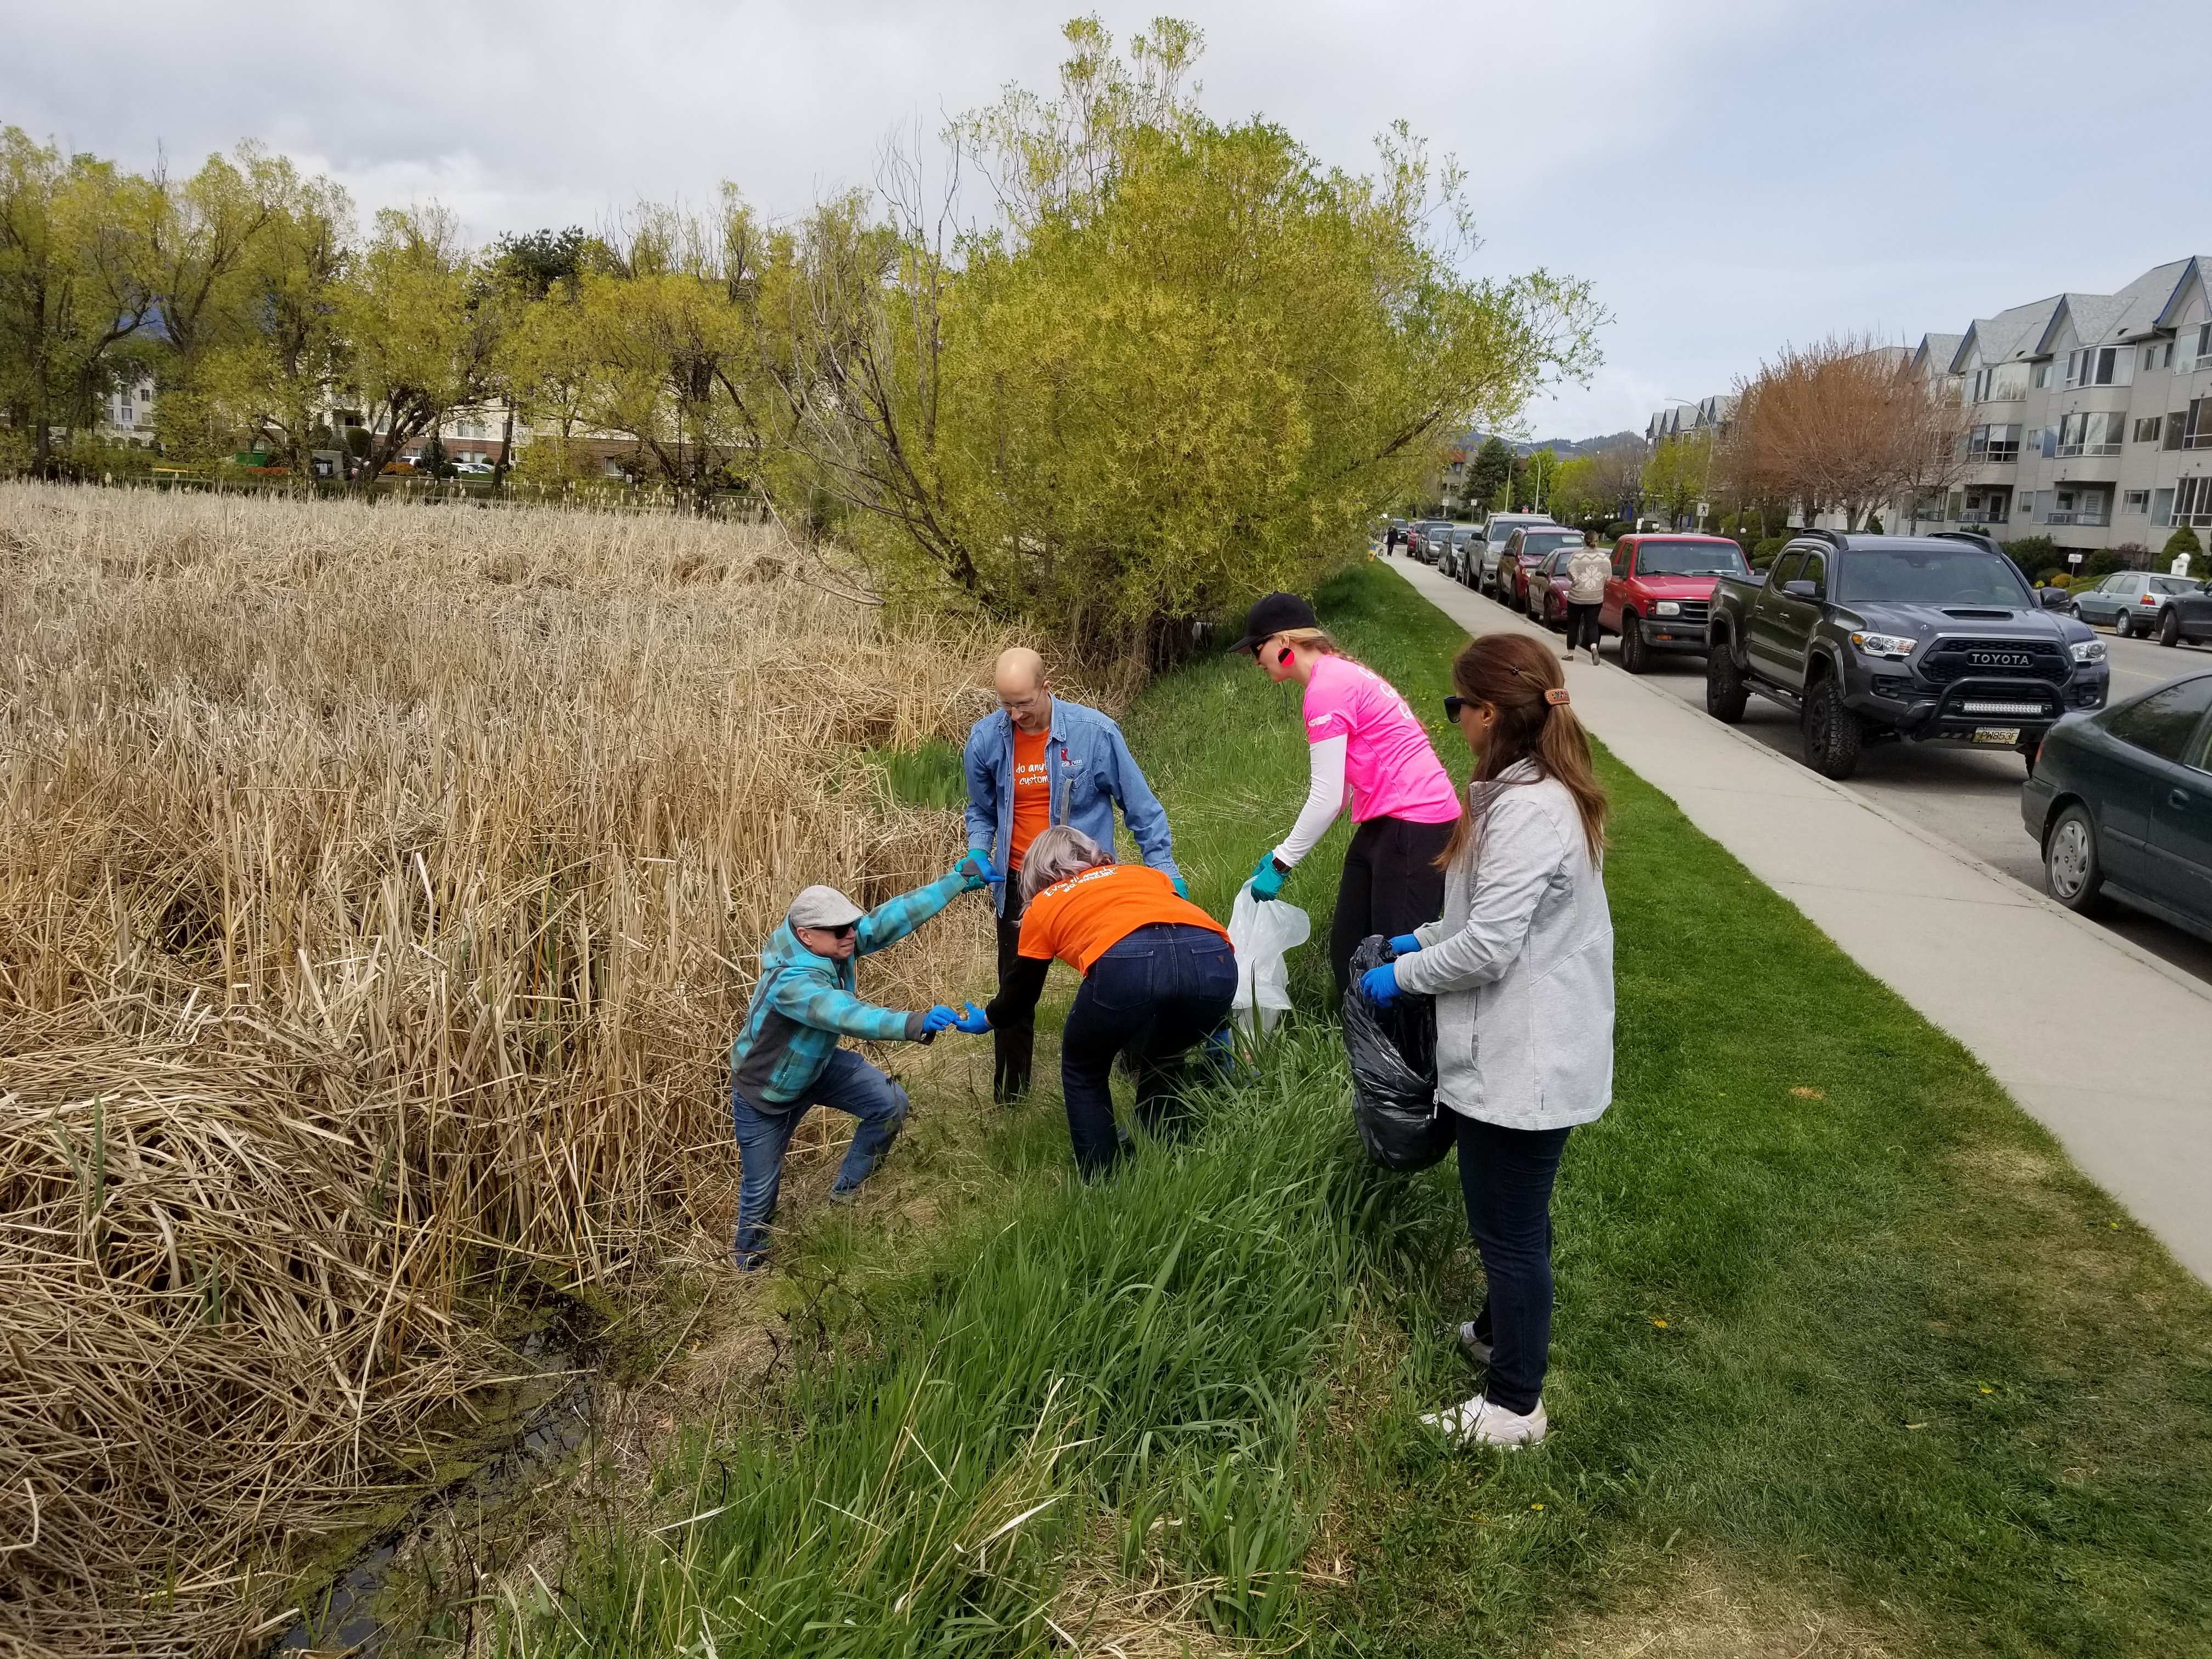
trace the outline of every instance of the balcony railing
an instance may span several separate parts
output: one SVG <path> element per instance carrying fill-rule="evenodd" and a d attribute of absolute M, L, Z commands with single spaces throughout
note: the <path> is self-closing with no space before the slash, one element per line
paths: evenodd
<path fill-rule="evenodd" d="M 2044 522 L 2052 525 L 2068 525 L 2081 526 L 2109 526 L 2111 516 L 2105 511 L 2054 511 L 2048 513 Z"/>
<path fill-rule="evenodd" d="M 1994 511 L 1965 510 L 1960 515 L 1958 523 L 1970 526 L 2002 524 L 2008 521 L 2009 514 L 2006 512 Z"/>
<path fill-rule="evenodd" d="M 2185 434 L 2183 438 L 2182 446 L 2185 449 L 2197 449 L 2212 448 L 2212 429 Z"/>
<path fill-rule="evenodd" d="M 2057 458 L 2117 456 L 2121 453 L 2122 447 L 2118 442 L 2101 442 L 2094 444 L 2075 443 L 2057 445 L 2055 453 Z"/>
<path fill-rule="evenodd" d="M 2191 513 L 2172 513 L 2166 522 L 2175 527 L 2186 526 L 2195 528 L 2212 528 L 2212 511 Z"/>
<path fill-rule="evenodd" d="M 2000 465 L 2014 464 L 2018 461 L 2020 445 L 2016 442 L 1989 446 L 1984 449 L 1969 448 L 1966 458 L 1969 465 Z"/>

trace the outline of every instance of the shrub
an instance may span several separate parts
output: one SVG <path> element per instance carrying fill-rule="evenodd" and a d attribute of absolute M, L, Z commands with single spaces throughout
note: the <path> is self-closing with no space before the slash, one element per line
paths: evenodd
<path fill-rule="evenodd" d="M 2162 551 L 2168 562 L 2177 556 L 2186 555 L 2189 562 L 2182 574 L 2200 579 L 2211 574 L 2201 541 L 2193 529 L 2186 525 L 2176 528 L 2166 543 Z"/>
<path fill-rule="evenodd" d="M 1758 542 L 1751 551 L 1751 561 L 1754 568 L 1763 569 L 1769 568 L 1787 543 L 1787 536 L 1770 536 Z"/>
<path fill-rule="evenodd" d="M 2072 577 L 2063 570 L 2053 568 L 2039 574 L 2035 580 L 2039 585 L 2066 589 L 2071 586 Z"/>
<path fill-rule="evenodd" d="M 1609 542 L 1632 532 L 1633 526 L 1629 520 L 1617 520 L 1607 523 L 1603 527 L 1602 534 Z"/>

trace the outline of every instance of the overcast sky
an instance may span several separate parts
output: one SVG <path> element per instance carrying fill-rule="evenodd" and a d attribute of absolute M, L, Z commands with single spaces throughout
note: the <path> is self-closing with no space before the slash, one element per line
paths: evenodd
<path fill-rule="evenodd" d="M 1723 390 L 1784 343 L 1846 330 L 1907 339 L 2059 290 L 2110 291 L 2153 264 L 2212 246 L 2212 175 L 2198 141 L 2207 15 L 2201 0 L 2129 0 L 2096 6 L 1974 0 L 1189 0 L 1175 9 L 1204 30 L 1203 104 L 1221 120 L 1261 114 L 1285 125 L 1326 162 L 1364 168 L 1376 133 L 1399 117 L 1466 167 L 1482 242 L 1469 265 L 1499 276 L 1537 267 L 1590 279 L 1613 318 L 1590 385 L 1561 386 L 1528 413 L 1534 435 L 1582 436 L 1641 425 L 1656 404 Z M 142 168 L 165 150 L 176 169 L 251 136 L 344 183 L 362 210 L 435 198 L 459 211 L 473 236 L 604 221 L 640 198 L 707 199 L 726 177 L 769 216 L 797 214 L 820 191 L 870 181 L 885 137 L 990 100 L 1009 80 L 1046 88 L 1061 54 L 1060 6 L 860 0 L 477 6 L 295 3 L 255 14 L 234 5 L 0 0 L 0 122 Z M 1166 6 L 1099 6 L 1118 37 Z"/>

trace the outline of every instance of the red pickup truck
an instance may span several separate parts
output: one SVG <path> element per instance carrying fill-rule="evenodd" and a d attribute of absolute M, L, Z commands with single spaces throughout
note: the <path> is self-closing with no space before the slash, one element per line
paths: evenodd
<path fill-rule="evenodd" d="M 1738 543 L 1725 538 L 1680 532 L 1649 532 L 1622 537 L 1613 550 L 1613 572 L 1606 585 L 1600 616 L 1601 630 L 1620 635 L 1620 664 L 1631 673 L 1646 672 L 1658 651 L 1705 652 L 1710 603 L 1721 574 L 1748 575 L 1748 568 Z"/>

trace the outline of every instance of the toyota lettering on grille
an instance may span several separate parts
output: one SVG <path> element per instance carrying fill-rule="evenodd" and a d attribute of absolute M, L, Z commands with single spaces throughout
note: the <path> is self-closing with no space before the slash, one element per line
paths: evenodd
<path fill-rule="evenodd" d="M 2026 668 L 2032 665 L 2033 658 L 2027 652 L 1989 650 L 1973 650 L 1968 653 L 1968 660 L 1972 666 L 1984 668 Z"/>

